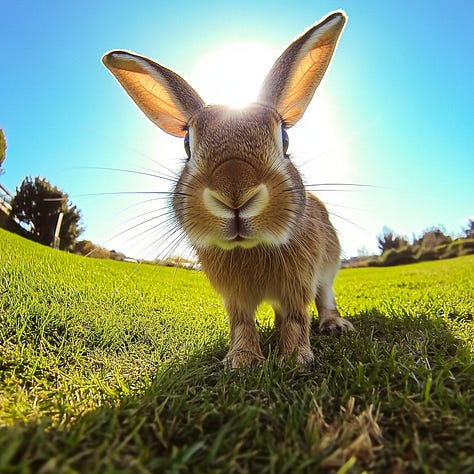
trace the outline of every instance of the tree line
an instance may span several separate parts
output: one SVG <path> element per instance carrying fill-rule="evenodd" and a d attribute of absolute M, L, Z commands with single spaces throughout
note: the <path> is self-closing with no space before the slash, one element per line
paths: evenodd
<path fill-rule="evenodd" d="M 434 260 L 438 260 L 466 255 L 474 253 L 474 220 L 470 218 L 464 230 L 462 235 L 456 238 L 447 234 L 445 230 L 440 227 L 433 227 L 424 231 L 420 237 L 415 237 L 410 241 L 407 237 L 399 235 L 387 227 L 384 228 L 381 234 L 377 237 L 378 247 L 380 251 L 380 255 L 361 255 L 344 261 L 342 266 L 351 267 L 374 266 L 389 266 L 414 263 L 423 261 Z"/>

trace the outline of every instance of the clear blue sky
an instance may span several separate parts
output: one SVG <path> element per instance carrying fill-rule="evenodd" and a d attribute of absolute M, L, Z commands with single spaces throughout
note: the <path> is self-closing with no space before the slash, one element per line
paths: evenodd
<path fill-rule="evenodd" d="M 140 212 L 134 204 L 147 198 L 128 194 L 105 196 L 99 193 L 158 189 L 162 184 L 135 175 L 99 170 L 90 167 L 112 167 L 139 170 L 159 167 L 148 157 L 177 171 L 183 158 L 182 143 L 155 128 L 128 99 L 99 61 L 103 53 L 111 49 L 130 49 L 152 57 L 188 78 L 204 56 L 222 45 L 252 41 L 263 44 L 279 53 L 295 36 L 328 12 L 342 7 L 350 18 L 319 96 L 317 91 L 309 115 L 328 112 L 328 127 L 318 131 L 311 120 L 302 121 L 290 133 L 290 148 L 295 162 L 309 182 L 369 183 L 378 187 L 353 191 L 325 191 L 318 195 L 329 204 L 347 256 L 356 254 L 361 247 L 376 251 L 376 236 L 385 224 L 408 238 L 432 225 L 443 224 L 449 232 L 459 233 L 474 211 L 474 1 L 468 0 L 402 2 L 398 1 L 257 1 L 221 2 L 94 1 L 72 2 L 19 0 L 2 2 L 0 36 L 0 122 L 9 143 L 1 183 L 13 192 L 26 175 L 40 175 L 62 188 L 82 211 L 86 230 L 84 237 L 131 255 L 139 251 L 132 240 L 108 241 Z"/>

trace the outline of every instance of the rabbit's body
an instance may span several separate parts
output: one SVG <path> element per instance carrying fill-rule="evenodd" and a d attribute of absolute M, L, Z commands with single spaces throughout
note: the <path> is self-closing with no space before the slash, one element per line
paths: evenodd
<path fill-rule="evenodd" d="M 334 277 L 339 267 L 339 245 L 323 204 L 314 196 L 307 194 L 305 206 L 296 231 L 285 245 L 271 247 L 259 245 L 250 249 L 238 248 L 227 250 L 214 247 L 197 250 L 203 268 L 215 288 L 223 297 L 228 313 L 240 316 L 231 318 L 231 350 L 226 358 L 232 366 L 246 365 L 260 360 L 262 356 L 258 343 L 258 338 L 253 321 L 257 305 L 265 300 L 271 304 L 275 311 L 275 323 L 281 334 L 281 351 L 284 358 L 290 356 L 295 347 L 299 348 L 297 358 L 300 363 L 309 363 L 313 357 L 308 342 L 311 317 L 308 312 L 308 307 L 318 294 L 318 306 L 321 329 L 326 328 L 332 322 L 335 326 L 344 327 L 346 321 L 339 317 L 331 288 Z M 311 246 L 302 246 L 300 242 L 313 242 Z M 328 228 L 332 238 L 327 240 Z M 249 350 L 249 341 L 253 341 Z M 301 340 L 295 344 L 294 339 Z"/>
<path fill-rule="evenodd" d="M 310 317 L 307 306 L 316 298 L 320 330 L 352 329 L 351 323 L 341 318 L 336 307 L 332 284 L 339 267 L 339 243 L 324 204 L 314 196 L 306 192 L 300 175 L 286 153 L 288 138 L 286 131 L 301 117 L 328 65 L 345 21 L 344 15 L 337 11 L 296 39 L 279 58 L 265 80 L 257 102 L 243 109 L 233 109 L 223 106 L 205 106 L 201 98 L 180 76 L 147 58 L 122 51 L 111 52 L 104 57 L 104 62 L 147 116 L 168 133 L 185 137 L 185 146 L 188 157 L 174 191 L 172 204 L 177 221 L 189 238 L 211 283 L 223 297 L 230 321 L 231 343 L 226 360 L 231 367 L 248 366 L 263 360 L 254 320 L 256 307 L 264 300 L 270 301 L 275 311 L 275 322 L 280 331 L 280 348 L 282 360 L 286 360 L 295 352 L 299 364 L 310 363 L 314 359 L 309 343 Z"/>

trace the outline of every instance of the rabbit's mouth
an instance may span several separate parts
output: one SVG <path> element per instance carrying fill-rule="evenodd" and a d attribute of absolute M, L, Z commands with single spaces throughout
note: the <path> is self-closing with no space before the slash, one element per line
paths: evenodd
<path fill-rule="evenodd" d="M 224 237 L 221 237 L 214 241 L 211 245 L 215 245 L 225 250 L 231 250 L 239 247 L 245 249 L 250 249 L 260 245 L 266 247 L 273 247 L 286 244 L 290 238 L 291 232 L 288 230 L 283 230 L 278 233 L 258 233 L 258 235 L 250 233 L 249 235 L 239 233 Z"/>
<path fill-rule="evenodd" d="M 230 239 L 222 239 L 216 242 L 217 246 L 225 250 L 232 250 L 238 247 L 242 248 L 247 249 L 253 248 L 262 243 L 259 239 L 255 238 L 244 237 L 240 234 Z"/>

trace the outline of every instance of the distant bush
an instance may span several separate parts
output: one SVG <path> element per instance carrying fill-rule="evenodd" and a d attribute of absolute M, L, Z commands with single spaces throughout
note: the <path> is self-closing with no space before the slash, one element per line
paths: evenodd
<path fill-rule="evenodd" d="M 183 257 L 177 256 L 170 256 L 165 259 L 156 259 L 152 261 L 144 262 L 145 263 L 149 263 L 155 265 L 162 266 L 175 267 L 187 269 L 200 270 L 200 265 L 196 261 L 184 259 Z"/>
<path fill-rule="evenodd" d="M 407 240 L 403 237 L 395 234 L 395 232 L 387 227 L 384 227 L 382 235 L 377 236 L 378 246 L 382 253 L 388 252 L 388 251 L 396 249 L 400 249 L 404 247 L 409 244 Z"/>
<path fill-rule="evenodd" d="M 421 247 L 417 252 L 414 258 L 414 261 L 427 261 L 436 260 L 438 259 L 440 255 L 437 250 L 437 248 L 431 248 Z"/>
<path fill-rule="evenodd" d="M 356 267 L 361 266 L 381 267 L 407 264 L 425 261 L 437 260 L 453 258 L 470 254 L 474 254 L 474 239 L 459 238 L 455 240 L 449 239 L 449 243 L 445 243 L 434 247 L 428 247 L 424 245 L 421 239 L 413 245 L 407 245 L 401 248 L 393 248 L 386 251 L 380 256 L 367 258 L 366 257 L 360 266 L 358 261 L 350 261 L 346 266 Z M 430 240 L 430 244 L 434 241 Z"/>
<path fill-rule="evenodd" d="M 114 250 L 109 250 L 103 247 L 95 245 L 91 241 L 87 240 L 82 240 L 76 243 L 72 251 L 77 254 L 89 257 L 97 258 L 102 259 L 109 259 L 123 261 L 127 259 L 125 255 Z"/>
<path fill-rule="evenodd" d="M 412 252 L 411 246 L 406 246 L 397 249 L 393 248 L 383 253 L 371 266 L 388 266 L 401 265 L 405 264 L 414 263 L 416 260 Z"/>
<path fill-rule="evenodd" d="M 474 253 L 474 238 L 467 239 L 461 238 L 453 241 L 448 245 L 441 247 L 445 247 L 439 249 L 440 254 L 441 254 L 440 258 L 450 258 L 472 254 Z"/>
<path fill-rule="evenodd" d="M 439 228 L 434 227 L 425 231 L 419 239 L 414 241 L 413 246 L 418 246 L 423 248 L 424 250 L 421 251 L 421 254 L 425 253 L 427 249 L 428 250 L 434 250 L 439 247 L 445 245 L 449 244 L 452 240 L 451 236 L 446 235 L 444 231 Z"/>

